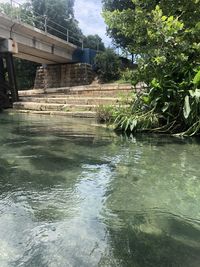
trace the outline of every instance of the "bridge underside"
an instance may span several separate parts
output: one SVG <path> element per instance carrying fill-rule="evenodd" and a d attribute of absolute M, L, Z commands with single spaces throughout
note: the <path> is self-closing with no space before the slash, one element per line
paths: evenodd
<path fill-rule="evenodd" d="M 48 53 L 41 51 L 38 54 L 38 50 L 37 53 L 33 53 L 36 52 L 27 47 L 22 45 L 18 45 L 19 49 L 19 53 L 18 54 L 14 54 L 14 57 L 27 60 L 30 61 L 42 64 L 52 65 L 53 64 L 64 63 L 67 61 L 62 59 L 64 58 L 58 58 L 58 56 L 51 55 L 51 57 L 49 57 L 49 53 Z M 70 62 L 69 60 L 68 62 Z"/>
<path fill-rule="evenodd" d="M 46 64 L 48 65 L 62 63 L 71 62 L 72 60 L 71 58 L 67 60 L 62 57 L 53 54 L 49 55 L 49 52 L 47 52 L 40 50 L 36 50 L 26 46 L 22 44 L 18 44 L 18 46 L 19 52 L 16 54 L 12 54 L 17 58 L 24 59 L 30 61 L 42 64 Z"/>

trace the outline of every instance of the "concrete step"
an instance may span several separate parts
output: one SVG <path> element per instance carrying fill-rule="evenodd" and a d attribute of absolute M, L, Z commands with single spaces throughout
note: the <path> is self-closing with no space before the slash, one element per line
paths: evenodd
<path fill-rule="evenodd" d="M 45 111 L 31 110 L 15 109 L 14 112 L 17 113 L 31 114 L 46 115 L 50 115 L 54 116 L 55 115 L 60 116 L 64 116 L 72 118 L 96 118 L 96 112 L 92 111 L 67 111 L 69 112 L 61 111 Z M 13 113 L 13 109 L 8 109 L 3 112 L 12 113 Z"/>
<path fill-rule="evenodd" d="M 58 94 L 77 95 L 85 95 L 90 96 L 88 95 L 95 96 L 111 96 L 115 95 L 115 96 L 120 93 L 124 93 L 126 94 L 130 92 L 132 92 L 132 86 L 128 84 L 124 85 L 114 84 L 105 84 L 107 85 L 89 86 L 84 86 L 70 87 L 58 88 L 40 89 L 21 91 L 19 91 L 19 96 L 30 96 L 44 94 Z"/>
<path fill-rule="evenodd" d="M 20 102 L 25 102 L 44 103 L 58 104 L 83 105 L 104 105 L 115 104 L 120 102 L 120 99 L 111 97 L 110 98 L 96 97 L 80 97 L 57 95 L 59 96 L 54 95 L 53 97 L 44 95 L 44 97 L 40 96 L 41 97 L 34 96 L 36 97 L 32 96 L 20 97 Z"/>
<path fill-rule="evenodd" d="M 92 91 L 86 90 L 84 91 L 77 91 L 71 92 L 71 91 L 64 93 L 42 93 L 33 93 L 28 91 L 25 93 L 19 92 L 19 97 L 48 97 L 52 98 L 57 97 L 66 97 L 64 96 L 70 97 L 68 96 L 75 97 L 87 97 L 96 98 L 101 97 L 108 98 L 112 97 L 115 98 L 119 98 L 122 96 L 130 95 L 132 92 L 132 90 L 113 90 L 105 91 L 101 90 L 97 91 Z"/>
<path fill-rule="evenodd" d="M 81 86 L 60 88 L 40 89 L 21 91 L 19 91 L 19 95 L 20 101 L 13 104 L 13 107 L 16 112 L 25 113 L 39 114 L 50 115 L 58 115 L 71 117 L 75 117 L 92 118 L 96 117 L 97 107 L 100 105 L 122 105 L 121 96 L 127 98 L 127 104 L 128 104 L 130 94 L 133 92 L 131 84 L 118 85 L 120 84 L 105 84 L 103 85 L 97 85 Z"/>
<path fill-rule="evenodd" d="M 81 91 L 83 90 L 77 91 L 70 91 L 69 94 L 71 95 L 75 95 L 89 97 L 89 96 L 94 97 L 119 97 L 123 95 L 126 95 L 132 92 L 132 90 L 123 90 L 125 89 L 121 90 L 119 89 L 117 90 L 94 90 L 96 91 L 91 90 L 87 90 Z"/>
<path fill-rule="evenodd" d="M 70 104 L 59 104 L 45 103 L 23 102 L 16 102 L 13 104 L 13 108 L 17 110 L 26 110 L 45 111 L 66 111 L 64 112 L 71 111 L 75 111 L 73 110 L 80 111 L 93 111 L 96 109 L 96 105 L 84 105 L 78 104 L 80 105 Z"/>

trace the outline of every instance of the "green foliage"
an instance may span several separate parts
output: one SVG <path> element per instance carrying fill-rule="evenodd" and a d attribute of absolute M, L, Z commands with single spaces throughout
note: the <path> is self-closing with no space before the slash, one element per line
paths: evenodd
<path fill-rule="evenodd" d="M 12 12 L 12 9 L 10 3 L 0 3 L 0 12 L 6 15 L 7 15 L 11 16 Z M 15 16 L 15 13 L 17 17 L 19 13 L 19 10 L 20 9 L 16 8 L 14 14 Z"/>
<path fill-rule="evenodd" d="M 198 87 L 196 88 L 200 88 L 200 69 L 195 76 L 193 80 L 194 85 Z"/>
<path fill-rule="evenodd" d="M 105 46 L 103 42 L 102 43 L 102 39 L 98 36 L 100 35 L 95 34 L 97 35 L 89 35 L 84 38 L 84 47 L 92 49 L 99 51 L 103 51 L 105 50 Z"/>
<path fill-rule="evenodd" d="M 114 122 L 115 125 L 117 129 L 120 129 L 124 131 L 136 132 L 141 131 L 148 131 L 152 129 L 152 127 L 158 127 L 159 123 L 158 118 L 154 112 L 153 111 L 149 111 L 149 112 L 145 114 L 141 113 L 131 113 L 127 111 L 129 110 L 125 110 L 126 112 L 121 113 L 121 110 L 119 113 Z"/>
<path fill-rule="evenodd" d="M 11 8 L 11 4 L 9 3 L 0 3 L 0 12 L 11 17 L 15 19 L 21 19 L 19 20 L 25 23 L 27 23 L 30 25 L 35 26 L 34 19 L 33 15 L 30 8 L 30 4 L 31 3 L 27 2 Z"/>
<path fill-rule="evenodd" d="M 96 111 L 97 115 L 96 116 L 98 122 L 101 123 L 110 123 L 112 120 L 114 109 L 112 105 L 102 105 L 98 106 L 98 107 Z"/>
<path fill-rule="evenodd" d="M 123 71 L 121 71 L 121 79 L 125 81 L 126 82 L 127 82 L 131 83 L 134 79 L 136 71 L 137 70 L 133 70 L 131 69 L 127 68 Z"/>
<path fill-rule="evenodd" d="M 34 87 L 34 83 L 36 71 L 36 69 L 38 65 L 37 63 L 30 62 L 25 60 L 17 59 L 16 58 L 14 62 L 15 64 L 15 68 L 17 80 L 17 84 L 19 89 L 29 89 Z"/>
<path fill-rule="evenodd" d="M 131 96 L 131 102 L 130 99 L 130 95 L 129 98 L 125 97 L 121 97 L 120 104 L 116 106 L 109 106 L 109 109 L 107 106 L 100 110 L 101 114 L 105 114 L 106 112 L 106 118 L 105 122 L 112 124 L 113 124 L 116 130 L 119 130 L 131 132 L 146 131 L 150 130 L 152 127 L 158 127 L 159 125 L 159 116 L 152 110 L 145 112 L 143 112 L 145 108 L 144 102 L 137 94 L 133 93 Z M 102 122 L 104 122 L 103 119 Z M 134 109 L 134 114 L 133 112 Z"/>
<path fill-rule="evenodd" d="M 190 0 L 176 1 L 168 0 L 152 1 L 148 3 L 143 0 L 131 0 L 135 4 L 133 8 L 116 9 L 111 11 L 109 9 L 104 11 L 104 17 L 110 29 L 115 29 L 118 35 L 133 40 L 126 44 L 131 53 L 139 54 L 138 61 L 138 71 L 132 78 L 133 85 L 142 81 L 148 86 L 147 95 L 140 95 L 139 97 L 144 103 L 145 109 L 140 112 L 149 119 L 149 112 L 155 114 L 159 119 L 159 126 L 169 132 L 176 133 L 181 131 L 185 134 L 189 135 L 196 134 L 199 130 L 200 119 L 199 116 L 199 100 L 198 93 L 200 76 L 198 67 L 200 63 L 200 25 L 199 21 L 200 15 L 200 1 Z M 130 117 L 136 114 L 137 110 L 134 105 L 130 110 Z M 148 127 L 154 129 L 156 124 L 152 123 L 152 127 Z M 124 125 L 121 119 L 120 124 Z M 126 130 L 131 127 L 125 127 Z"/>
<path fill-rule="evenodd" d="M 133 9 L 134 7 L 133 1 L 131 0 L 125 0 L 127 1 L 121 0 L 102 0 L 103 8 L 104 11 L 108 11 L 112 12 L 116 10 L 123 11 L 121 10 Z M 128 44 L 133 41 L 130 37 L 125 35 L 118 31 L 118 29 L 113 25 L 108 25 L 107 31 L 109 36 L 112 38 L 117 47 L 119 46 L 122 48 L 126 49 Z"/>
<path fill-rule="evenodd" d="M 117 116 L 122 113 L 124 114 L 128 112 L 129 112 L 129 107 L 133 102 L 136 96 L 135 93 L 130 93 L 130 94 L 123 95 L 125 94 L 119 94 L 117 103 L 113 105 L 100 105 L 98 106 L 96 111 L 97 113 L 97 118 L 98 122 L 110 124 L 114 124 L 114 121 Z M 117 126 L 115 125 L 114 125 L 115 127 Z"/>
<path fill-rule="evenodd" d="M 42 27 L 43 31 L 44 29 L 44 22 L 42 25 L 40 21 L 42 17 L 46 16 L 47 18 L 48 32 L 49 32 L 54 35 L 64 39 L 64 35 L 59 32 L 64 32 L 66 28 L 66 33 L 67 35 L 67 30 L 68 28 L 70 39 L 68 39 L 72 42 L 78 39 L 83 39 L 83 35 L 78 25 L 78 21 L 75 19 L 74 14 L 74 0 L 56 0 L 58 1 L 52 0 L 31 0 L 31 9 L 33 12 L 34 16 L 39 19 L 39 22 L 36 22 L 37 26 Z M 80 42 L 76 44 L 80 46 Z M 59 27 L 60 24 L 63 28 Z"/>
<path fill-rule="evenodd" d="M 105 51 L 98 54 L 95 59 L 95 63 L 98 76 L 102 82 L 107 82 L 111 81 L 116 80 L 119 78 L 120 74 L 120 62 L 119 58 L 111 48 L 107 48 Z"/>

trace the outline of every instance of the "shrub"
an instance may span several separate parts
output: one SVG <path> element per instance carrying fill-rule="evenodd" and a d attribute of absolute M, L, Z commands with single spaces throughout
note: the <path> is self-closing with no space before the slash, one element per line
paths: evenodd
<path fill-rule="evenodd" d="M 152 125 L 147 126 L 151 130 L 159 129 L 166 132 L 184 135 L 190 135 L 200 134 L 200 65 L 200 24 L 199 20 L 200 10 L 200 0 L 174 1 L 167 1 L 163 0 L 150 2 L 143 0 L 134 0 L 134 7 L 120 10 L 104 11 L 104 17 L 110 29 L 115 30 L 118 36 L 124 36 L 125 40 L 130 40 L 126 47 L 132 52 L 139 55 L 138 60 L 138 69 L 136 74 L 131 79 L 133 84 L 140 82 L 144 82 L 147 86 L 147 95 L 139 95 L 141 103 L 143 103 L 139 112 L 134 104 L 130 109 L 131 113 L 124 123 L 124 114 L 119 114 L 118 125 L 125 130 L 129 129 L 136 130 L 134 117 L 139 113 L 137 117 L 137 129 L 144 130 L 139 122 L 146 118 L 152 120 Z M 159 126 L 154 119 L 148 116 L 153 112 L 158 119 Z"/>
<path fill-rule="evenodd" d="M 120 77 L 120 62 L 119 58 L 111 48 L 109 48 L 105 50 L 106 51 L 100 53 L 96 56 L 95 61 L 96 71 L 101 82 L 107 82 L 111 81 L 116 80 Z"/>

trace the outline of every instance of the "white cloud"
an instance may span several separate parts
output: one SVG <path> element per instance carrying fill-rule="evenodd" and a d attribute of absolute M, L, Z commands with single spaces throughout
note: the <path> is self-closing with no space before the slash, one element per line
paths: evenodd
<path fill-rule="evenodd" d="M 106 45 L 110 45 L 111 41 L 106 35 L 106 26 L 103 19 L 101 15 L 102 9 L 101 0 L 95 0 L 97 1 L 91 0 L 75 0 L 75 18 L 79 21 L 79 25 L 85 35 L 94 34 L 98 34 L 102 39 Z"/>
<path fill-rule="evenodd" d="M 13 0 L 13 4 L 16 4 L 16 6 L 19 2 L 19 4 L 25 2 L 25 0 Z M 11 0 L 0 0 L 0 3 L 11 3 Z"/>

